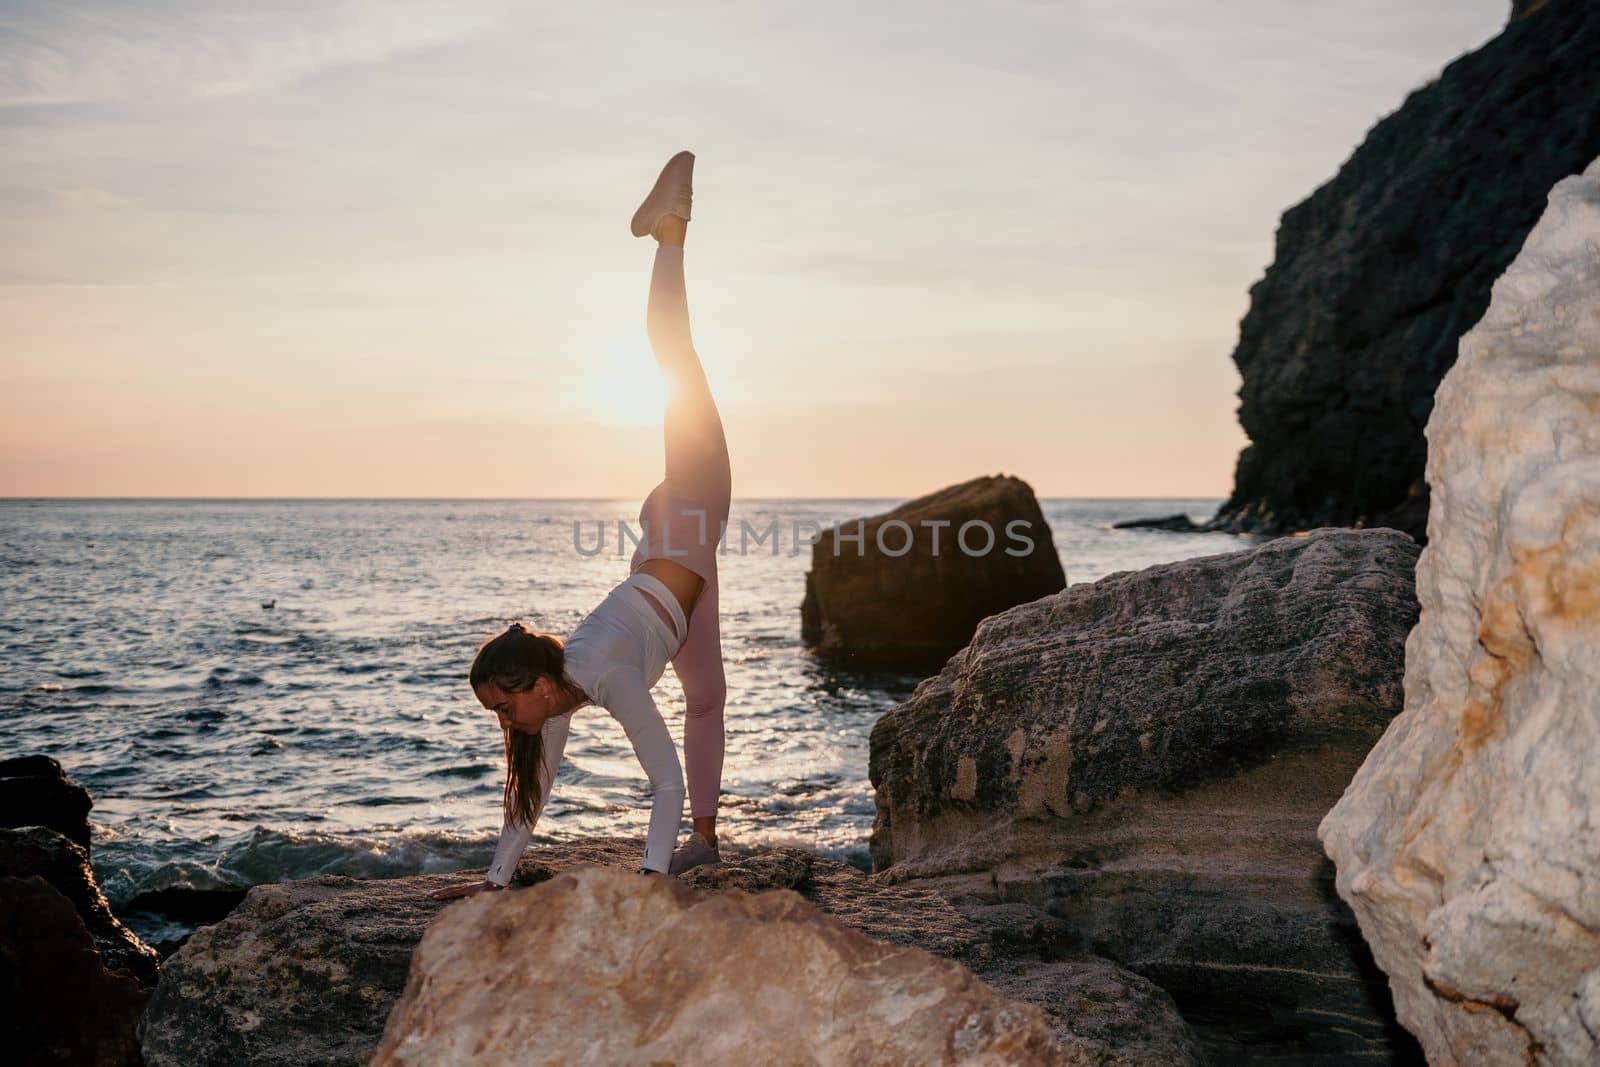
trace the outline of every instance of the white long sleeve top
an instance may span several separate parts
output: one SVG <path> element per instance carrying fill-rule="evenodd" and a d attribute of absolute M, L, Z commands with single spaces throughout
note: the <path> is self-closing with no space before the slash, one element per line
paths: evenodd
<path fill-rule="evenodd" d="M 650 692 L 681 642 L 638 591 L 641 584 L 665 595 L 665 588 L 648 575 L 636 574 L 616 588 L 581 622 L 565 642 L 564 673 L 590 696 L 590 703 L 603 707 L 621 724 L 650 783 L 652 792 L 652 807 L 642 868 L 666 873 L 685 805 L 685 783 L 676 747 Z M 553 785 L 563 754 L 571 719 L 570 714 L 548 719 L 542 728 L 543 754 L 539 772 L 541 799 L 530 825 L 505 820 L 486 880 L 502 886 L 508 885 Z"/>

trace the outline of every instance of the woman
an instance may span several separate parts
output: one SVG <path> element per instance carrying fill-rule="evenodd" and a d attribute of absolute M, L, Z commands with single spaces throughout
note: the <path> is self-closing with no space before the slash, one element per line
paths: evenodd
<path fill-rule="evenodd" d="M 668 383 L 664 422 L 666 473 L 640 508 L 641 539 L 630 562 L 630 575 L 565 639 L 527 631 L 517 622 L 481 647 L 468 676 L 477 699 L 497 715 L 505 734 L 508 769 L 504 795 L 504 826 L 485 881 L 436 891 L 434 897 L 462 896 L 507 886 L 543 807 L 562 757 L 572 712 L 591 705 L 602 706 L 621 722 L 652 785 L 652 810 L 641 872 L 674 873 L 719 861 L 716 822 L 724 748 L 723 718 L 726 690 L 720 643 L 717 549 L 729 512 L 731 477 L 724 430 L 691 338 L 683 276 L 683 247 L 690 213 L 693 154 L 685 150 L 670 159 L 631 222 L 632 233 L 657 239 L 646 317 L 650 343 Z M 683 847 L 673 850 L 686 789 L 674 744 L 650 693 L 670 659 L 686 696 L 685 759 L 694 832 Z"/>

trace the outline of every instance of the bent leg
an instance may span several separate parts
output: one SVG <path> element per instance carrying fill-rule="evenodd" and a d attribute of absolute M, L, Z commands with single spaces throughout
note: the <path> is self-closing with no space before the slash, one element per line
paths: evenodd
<path fill-rule="evenodd" d="M 688 636 L 671 661 L 685 696 L 684 750 L 687 785 L 691 803 L 691 816 L 696 820 L 717 815 L 725 750 L 724 719 L 726 684 L 720 636 L 718 581 L 713 579 L 706 584 L 688 619 Z"/>

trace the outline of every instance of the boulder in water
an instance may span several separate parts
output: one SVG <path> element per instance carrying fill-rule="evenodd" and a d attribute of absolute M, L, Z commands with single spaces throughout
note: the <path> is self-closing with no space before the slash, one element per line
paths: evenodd
<path fill-rule="evenodd" d="M 1204 532 L 1206 527 L 1196 524 L 1187 514 L 1177 513 L 1172 515 L 1161 517 L 1121 520 L 1112 524 L 1112 529 L 1152 529 L 1173 532 Z"/>
<path fill-rule="evenodd" d="M 846 667 L 863 670 L 932 671 L 970 640 L 977 623 L 988 615 L 1060 590 L 1067 581 L 1049 528 L 1031 488 L 1018 478 L 1003 475 L 977 478 L 916 499 L 880 515 L 845 522 L 824 531 L 813 545 L 802 610 L 802 639 L 820 655 Z"/>

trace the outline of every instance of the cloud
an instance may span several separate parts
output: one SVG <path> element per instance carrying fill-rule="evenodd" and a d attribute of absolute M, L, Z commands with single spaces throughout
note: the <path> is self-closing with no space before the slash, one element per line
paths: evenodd
<path fill-rule="evenodd" d="M 470 38 L 487 30 L 503 15 L 504 5 L 468 5 L 440 0 L 344 0 L 334 3 L 307 0 L 240 6 L 181 0 L 141 4 L 111 0 L 95 4 L 23 3 L 0 12 L 0 107 L 22 107 L 147 98 L 230 95 L 283 85 L 327 69 L 376 62 L 398 55 Z"/>

